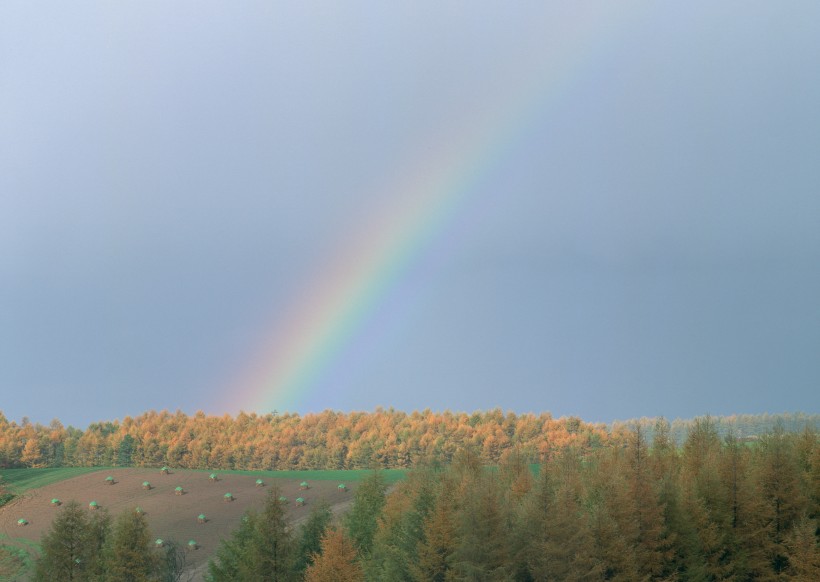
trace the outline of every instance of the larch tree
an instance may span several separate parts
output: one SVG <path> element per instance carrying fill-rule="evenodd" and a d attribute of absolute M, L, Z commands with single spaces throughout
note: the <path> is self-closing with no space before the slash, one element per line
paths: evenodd
<path fill-rule="evenodd" d="M 255 582 L 289 582 L 297 579 L 295 572 L 296 546 L 289 529 L 283 504 L 279 500 L 282 491 L 274 485 L 268 492 L 263 509 L 256 518 L 252 535 L 248 541 L 239 561 L 239 580 L 251 580 Z"/>
<path fill-rule="evenodd" d="M 230 537 L 222 541 L 216 551 L 215 558 L 209 562 L 208 569 L 210 579 L 214 582 L 232 582 L 239 579 L 241 562 L 245 559 L 245 553 L 254 536 L 258 517 L 257 513 L 249 510 L 242 516 L 239 527 L 233 531 Z"/>
<path fill-rule="evenodd" d="M 93 564 L 97 558 L 98 548 L 94 545 L 93 535 L 87 513 L 77 501 L 70 501 L 61 508 L 50 529 L 41 539 L 42 552 L 36 564 L 34 580 L 38 582 L 47 582 L 58 580 L 69 582 L 90 580 L 94 572 Z"/>
<path fill-rule="evenodd" d="M 347 537 L 342 529 L 330 528 L 325 533 L 321 541 L 321 552 L 313 555 L 312 562 L 305 571 L 305 582 L 360 582 L 364 581 L 364 575 L 361 567 L 357 560 L 357 550 L 351 540 Z"/>
<path fill-rule="evenodd" d="M 416 582 L 448 582 L 456 577 L 452 564 L 457 545 L 456 502 L 452 480 L 446 476 L 441 476 L 438 494 L 434 506 L 426 517 L 423 524 L 422 540 L 417 549 L 418 560 L 411 571 Z"/>
<path fill-rule="evenodd" d="M 106 582 L 147 582 L 157 580 L 159 573 L 159 565 L 157 557 L 153 551 L 151 535 L 145 514 L 128 511 L 121 514 L 116 518 L 110 538 L 110 542 L 106 549 L 107 557 L 104 569 Z"/>
<path fill-rule="evenodd" d="M 356 490 L 353 504 L 351 509 L 346 515 L 344 521 L 350 538 L 353 542 L 361 557 L 369 557 L 378 525 L 378 519 L 385 504 L 386 486 L 382 473 L 375 471 L 361 482 Z"/>
<path fill-rule="evenodd" d="M 317 503 L 311 507 L 310 513 L 307 519 L 300 529 L 298 536 L 298 549 L 295 568 L 296 572 L 304 572 L 307 567 L 313 558 L 314 554 L 320 553 L 321 549 L 321 542 L 324 535 L 333 518 L 332 510 L 327 502 L 323 501 Z"/>

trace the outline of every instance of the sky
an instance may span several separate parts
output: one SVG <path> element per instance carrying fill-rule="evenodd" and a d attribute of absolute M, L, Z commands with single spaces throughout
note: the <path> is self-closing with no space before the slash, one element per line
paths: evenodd
<path fill-rule="evenodd" d="M 820 3 L 810 0 L 663 3 L 633 0 L 482 2 L 423 0 L 411 3 L 238 1 L 42 2 L 0 2 L 0 408 L 8 418 L 79 425 L 162 409 L 210 413 L 396 409 L 544 411 L 599 422 L 637 417 L 798 411 L 820 413 L 820 59 Z"/>

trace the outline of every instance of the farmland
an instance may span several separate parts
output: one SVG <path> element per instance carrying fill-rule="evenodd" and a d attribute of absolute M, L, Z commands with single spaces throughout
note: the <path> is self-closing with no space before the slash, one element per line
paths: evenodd
<path fill-rule="evenodd" d="M 209 480 L 210 471 L 171 469 L 170 474 L 161 474 L 158 469 L 136 468 L 62 468 L 58 469 L 27 469 L 7 470 L 2 472 L 6 486 L 18 496 L 0 510 L 0 535 L 6 547 L 5 560 L 13 565 L 26 559 L 42 535 L 49 530 L 52 520 L 60 508 L 52 504 L 52 499 L 58 499 L 63 503 L 74 499 L 86 507 L 93 501 L 113 515 L 138 508 L 146 513 L 154 537 L 186 543 L 194 539 L 200 548 L 188 554 L 189 564 L 201 570 L 220 542 L 236 527 L 243 512 L 261 507 L 267 491 L 275 484 L 288 499 L 287 511 L 292 523 L 298 523 L 307 516 L 313 503 L 324 499 L 337 511 L 343 511 L 353 497 L 357 484 L 370 471 L 232 471 L 218 472 L 216 481 Z M 386 482 L 394 482 L 403 477 L 403 470 L 384 471 Z M 306 500 L 305 506 L 296 506 L 295 499 L 301 496 Z M 304 491 L 299 486 L 305 480 L 310 488 Z M 225 501 L 225 493 L 231 493 L 233 501 Z M 27 526 L 18 525 L 19 518 L 27 520 Z M 184 493 L 180 495 L 175 494 L 176 487 L 181 487 Z M 338 489 L 341 482 L 348 486 L 346 491 Z M 205 514 L 204 524 L 198 521 L 199 514 Z M 106 482 L 108 476 L 115 478 L 113 485 Z M 263 480 L 263 487 L 256 484 L 257 478 Z M 145 481 L 151 484 L 150 490 L 143 487 Z"/>

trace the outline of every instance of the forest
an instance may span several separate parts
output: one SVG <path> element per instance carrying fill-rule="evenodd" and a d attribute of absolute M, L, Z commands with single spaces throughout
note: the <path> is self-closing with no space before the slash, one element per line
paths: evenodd
<path fill-rule="evenodd" d="M 713 419 L 694 419 L 682 447 L 673 442 L 669 422 L 657 420 L 650 441 L 640 423 L 633 424 L 620 445 L 594 448 L 570 442 L 553 450 L 549 460 L 535 467 L 514 447 L 504 453 L 498 466 L 485 466 L 478 448 L 463 446 L 448 465 L 420 465 L 389 492 L 377 470 L 358 488 L 351 508 L 344 516 L 334 516 L 319 504 L 301 526 L 291 528 L 273 490 L 261 512 L 245 514 L 233 535 L 220 546 L 208 569 L 209 580 L 348 581 L 595 581 L 820 580 L 818 521 L 820 506 L 820 448 L 814 428 L 789 433 L 782 422 L 753 442 L 743 442 L 731 434 L 721 438 Z M 119 580 L 113 572 L 139 572 L 139 580 L 174 580 L 173 553 L 151 551 L 149 534 L 123 534 L 144 529 L 138 517 L 125 516 L 103 535 L 91 524 L 71 530 L 57 520 L 43 543 L 44 554 L 38 566 L 38 579 L 49 580 L 63 566 L 78 580 Z M 66 548 L 72 530 L 98 543 L 74 545 L 93 549 L 80 562 L 51 548 Z"/>
<path fill-rule="evenodd" d="M 328 410 L 317 414 L 245 414 L 217 416 L 150 411 L 135 417 L 91 424 L 84 430 L 64 425 L 56 419 L 46 426 L 23 419 L 20 423 L 8 420 L 0 411 L 0 468 L 125 466 L 152 467 L 168 466 L 197 469 L 256 469 L 267 470 L 389 468 L 408 468 L 431 462 L 450 463 L 459 449 L 471 448 L 485 464 L 498 464 L 507 451 L 514 449 L 530 463 L 541 463 L 569 447 L 579 450 L 593 450 L 600 447 L 624 445 L 631 426 L 640 425 L 650 439 L 656 422 L 652 418 L 606 425 L 585 422 L 576 417 L 553 418 L 550 413 L 528 414 L 503 413 L 500 409 L 474 413 L 432 412 L 428 410 L 409 413 L 379 408 L 372 412 L 336 412 Z M 779 415 L 742 415 L 712 419 L 719 437 L 730 433 L 745 441 L 771 430 L 778 421 L 791 433 L 805 426 L 820 427 L 820 415 L 797 414 Z M 670 423 L 670 438 L 679 446 L 685 439 L 694 421 L 675 420 Z"/>

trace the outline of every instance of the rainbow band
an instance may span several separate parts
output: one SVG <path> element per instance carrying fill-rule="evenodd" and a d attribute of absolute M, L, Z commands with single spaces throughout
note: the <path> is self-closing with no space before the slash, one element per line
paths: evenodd
<path fill-rule="evenodd" d="M 495 107 L 486 107 L 430 141 L 418 158 L 409 164 L 398 183 L 384 189 L 392 203 L 374 215 L 369 224 L 356 230 L 366 233 L 338 255 L 319 275 L 289 312 L 288 322 L 276 330 L 235 390 L 229 390 L 232 402 L 223 402 L 223 410 L 240 409 L 264 412 L 272 410 L 296 410 L 313 391 L 331 364 L 367 318 L 399 283 L 410 264 L 435 241 L 464 207 L 475 187 L 525 132 L 532 120 L 548 113 L 551 105 L 569 90 L 601 51 L 643 3 L 603 2 L 596 14 L 581 14 L 568 3 L 567 24 L 563 29 L 564 58 L 549 62 L 539 77 L 512 88 Z"/>

